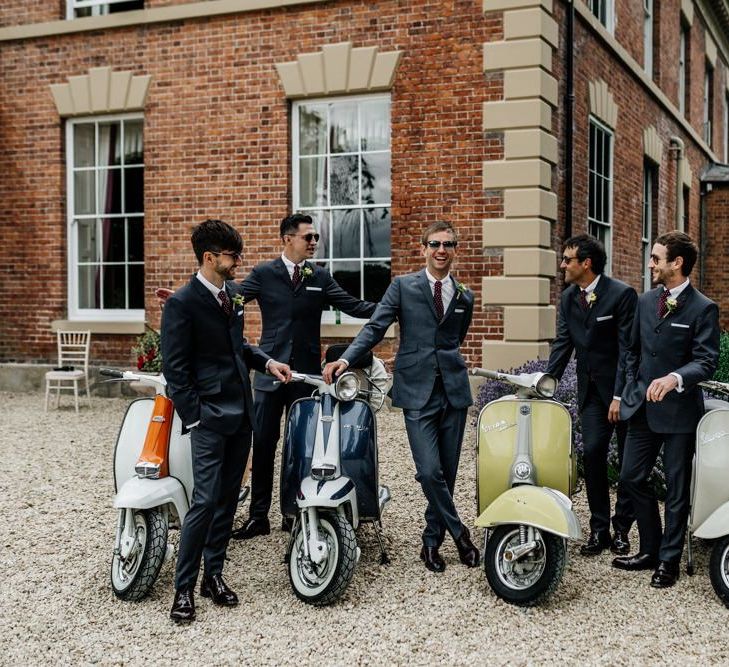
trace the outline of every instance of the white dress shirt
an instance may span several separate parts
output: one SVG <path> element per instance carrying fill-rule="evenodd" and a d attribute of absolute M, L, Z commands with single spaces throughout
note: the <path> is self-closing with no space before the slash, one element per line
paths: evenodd
<path fill-rule="evenodd" d="M 289 259 L 283 252 L 281 258 L 285 265 L 287 269 L 290 279 L 293 280 L 294 267 L 298 265 L 301 271 L 304 267 L 306 260 L 302 260 L 300 263 L 296 264 Z"/>

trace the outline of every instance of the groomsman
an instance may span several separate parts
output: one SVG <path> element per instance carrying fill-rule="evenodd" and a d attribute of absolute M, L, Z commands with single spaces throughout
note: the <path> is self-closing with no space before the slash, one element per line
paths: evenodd
<path fill-rule="evenodd" d="M 428 570 L 441 573 L 447 565 L 438 552 L 447 531 L 454 538 L 461 562 L 471 568 L 479 564 L 479 551 L 471 542 L 469 530 L 460 520 L 453 499 L 454 488 L 468 408 L 472 403 L 466 364 L 459 349 L 466 336 L 472 317 L 474 301 L 472 293 L 449 272 L 456 254 L 457 238 L 454 230 L 448 222 L 434 222 L 423 232 L 422 243 L 426 267 L 419 272 L 396 277 L 390 285 L 372 317 L 338 361 L 327 364 L 322 375 L 329 383 L 353 362 L 381 341 L 389 326 L 397 319 L 400 326 L 400 343 L 394 370 L 393 405 L 403 408 L 406 430 L 419 481 L 428 502 L 425 514 L 426 524 L 420 556 Z"/>
<path fill-rule="evenodd" d="M 621 404 L 621 417 L 630 423 L 620 482 L 631 499 L 640 534 L 640 550 L 636 555 L 614 558 L 613 567 L 629 570 L 655 569 L 650 585 L 659 588 L 671 587 L 678 578 L 688 514 L 692 459 L 695 448 L 695 429 L 704 411 L 702 391 L 697 383 L 712 378 L 718 362 L 720 334 L 717 305 L 691 286 L 689 276 L 697 258 L 697 246 L 684 232 L 674 231 L 658 237 L 653 247 L 649 265 L 654 283 L 661 285 L 639 297 L 626 364 L 626 381 Z M 666 481 L 665 526 L 663 530 L 657 500 L 648 480 L 662 446 Z"/>
<path fill-rule="evenodd" d="M 559 307 L 557 335 L 552 344 L 547 371 L 560 379 L 574 350 L 576 354 L 579 407 L 584 447 L 584 476 L 590 514 L 590 538 L 580 549 L 583 556 L 597 555 L 607 548 L 617 554 L 627 554 L 630 549 L 628 534 L 633 520 L 631 506 L 623 491 L 619 487 L 613 520 L 614 536 L 610 536 L 610 518 L 611 508 L 607 467 L 608 451 L 613 432 L 617 434 L 619 462 L 622 460 L 628 424 L 619 420 L 620 399 L 625 383 L 625 360 L 637 299 L 635 289 L 603 274 L 606 258 L 603 244 L 596 238 L 580 234 L 565 241 L 561 265 L 568 286 L 563 292 Z"/>

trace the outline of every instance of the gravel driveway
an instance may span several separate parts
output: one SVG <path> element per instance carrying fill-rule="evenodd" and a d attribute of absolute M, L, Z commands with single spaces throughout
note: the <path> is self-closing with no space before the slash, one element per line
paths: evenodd
<path fill-rule="evenodd" d="M 698 574 L 692 578 L 683 575 L 675 588 L 660 592 L 649 587 L 650 573 L 630 574 L 611 570 L 609 554 L 590 560 L 579 557 L 577 545 L 570 545 L 570 560 L 561 586 L 545 607 L 523 610 L 500 602 L 489 590 L 482 570 L 463 568 L 450 541 L 442 549 L 448 568 L 442 576 L 427 572 L 417 558 L 424 500 L 417 484 L 400 413 L 380 414 L 380 475 L 394 495 L 384 518 L 392 564 L 380 567 L 375 539 L 367 527 L 357 534 L 363 554 L 345 598 L 330 608 L 313 608 L 297 601 L 291 590 L 282 560 L 286 537 L 277 529 L 269 536 L 231 545 L 225 577 L 243 601 L 235 610 L 220 609 L 198 596 L 198 622 L 179 628 L 167 619 L 172 597 L 173 562 L 166 562 L 151 597 L 138 604 L 117 601 L 108 581 L 115 520 L 112 499 L 111 459 L 115 437 L 128 400 L 98 398 L 77 416 L 69 407 L 44 414 L 42 395 L 0 393 L 3 409 L 0 436 L 0 664 L 315 664 L 321 665 L 366 664 L 646 664 L 729 663 L 726 637 L 729 613 L 715 597 L 707 573 L 708 547 L 698 546 Z M 457 489 L 457 503 L 466 521 L 475 519 L 475 458 L 473 429 L 468 429 Z M 588 526 L 584 492 L 574 498 L 585 531 Z M 277 512 L 271 525 L 280 526 Z M 248 510 L 239 511 L 238 524 Z"/>

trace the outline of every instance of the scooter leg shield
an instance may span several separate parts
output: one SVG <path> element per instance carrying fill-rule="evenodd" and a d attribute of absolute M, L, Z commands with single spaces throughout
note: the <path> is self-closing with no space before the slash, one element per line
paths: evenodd
<path fill-rule="evenodd" d="M 183 486 L 177 479 L 170 477 L 158 479 L 145 479 L 134 477 L 125 482 L 115 497 L 113 503 L 114 508 L 148 509 L 173 504 L 182 523 L 189 508 L 188 501 Z"/>
<path fill-rule="evenodd" d="M 696 528 L 692 533 L 693 536 L 702 539 L 716 539 L 724 536 L 729 535 L 729 502 L 726 502 L 711 513 L 701 525 Z"/>
<path fill-rule="evenodd" d="M 357 529 L 359 522 L 356 488 L 353 481 L 345 476 L 332 480 L 315 480 L 309 477 L 302 480 L 300 491 L 297 497 L 297 504 L 300 509 L 311 507 L 335 509 L 342 505 L 349 505 L 352 519 L 351 523 L 353 528 Z"/>
<path fill-rule="evenodd" d="M 549 488 L 524 485 L 509 489 L 496 498 L 476 520 L 475 525 L 480 527 L 493 528 L 500 525 L 515 524 L 531 526 L 565 538 L 582 539 L 581 528 L 568 498 L 562 494 Z"/>

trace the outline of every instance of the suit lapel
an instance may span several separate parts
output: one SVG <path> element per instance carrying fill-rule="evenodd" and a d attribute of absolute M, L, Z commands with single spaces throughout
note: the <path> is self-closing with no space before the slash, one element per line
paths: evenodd
<path fill-rule="evenodd" d="M 674 316 L 674 314 L 681 311 L 685 307 L 687 302 L 693 294 L 694 290 L 690 282 L 677 298 L 677 307 L 671 312 L 669 312 L 659 321 L 658 326 L 662 326 L 665 321 Z M 658 297 L 656 300 L 656 318 L 657 316 L 657 309 Z M 658 294 L 660 295 L 660 290 L 658 290 Z"/>
<path fill-rule="evenodd" d="M 209 308 L 214 309 L 218 316 L 227 321 L 228 319 L 220 304 L 210 291 L 197 277 L 193 277 L 192 282 L 192 286 L 202 300 Z"/>
<path fill-rule="evenodd" d="M 450 279 L 453 285 L 454 293 L 447 310 L 445 314 L 441 323 L 444 323 L 453 312 L 455 309 L 456 305 L 461 298 L 461 294 L 458 289 L 458 284 L 454 277 L 451 274 Z"/>
<path fill-rule="evenodd" d="M 308 262 L 304 262 L 303 266 L 301 268 L 300 280 L 298 284 L 294 289 L 295 292 L 298 292 L 302 287 L 306 279 L 306 278 L 303 272 L 305 268 L 309 268 L 312 272 L 311 278 L 314 274 L 314 273 L 312 268 L 308 266 Z M 293 282 L 292 285 L 293 288 Z"/>
<path fill-rule="evenodd" d="M 595 300 L 591 307 L 588 302 L 588 306 L 585 318 L 585 325 L 587 326 L 591 324 L 595 316 L 596 307 L 601 303 L 601 299 L 607 291 L 608 287 L 608 278 L 602 274 L 593 292 L 595 295 Z"/>
<path fill-rule="evenodd" d="M 287 269 L 281 257 L 276 258 L 278 259 L 273 260 L 273 268 L 275 273 L 287 284 L 289 288 L 293 290 L 293 285 Z"/>
<path fill-rule="evenodd" d="M 422 292 L 433 316 L 437 323 L 438 320 L 435 309 L 433 294 L 424 268 L 417 274 L 417 280 L 420 286 Z"/>

